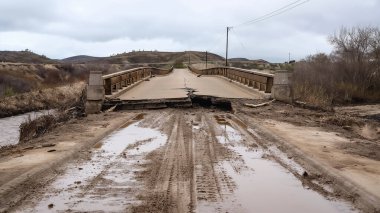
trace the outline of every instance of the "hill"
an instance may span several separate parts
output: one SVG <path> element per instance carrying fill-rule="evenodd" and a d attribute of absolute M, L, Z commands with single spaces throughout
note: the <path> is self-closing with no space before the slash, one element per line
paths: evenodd
<path fill-rule="evenodd" d="M 60 61 L 67 63 L 84 63 L 89 62 L 96 61 L 104 59 L 104 57 L 98 57 L 83 55 L 77 55 L 79 56 L 75 56 L 63 59 Z"/>
<path fill-rule="evenodd" d="M 249 59 L 245 58 L 230 58 L 229 61 L 251 61 Z"/>
<path fill-rule="evenodd" d="M 192 62 L 205 61 L 205 52 L 194 51 L 176 52 L 169 52 L 147 51 L 132 51 L 134 52 L 123 53 L 108 57 L 103 57 L 81 56 L 76 56 L 68 58 L 61 60 L 62 62 L 77 63 L 98 63 L 121 64 L 132 63 L 136 64 L 151 63 L 170 63 L 172 64 L 176 62 L 186 62 L 190 59 Z M 208 61 L 223 61 L 224 58 L 216 54 L 208 53 Z"/>
<path fill-rule="evenodd" d="M 28 50 L 24 50 L 26 51 L 0 51 L 0 62 L 17 63 L 37 64 L 47 64 L 60 63 L 56 60 L 50 59 L 43 55 L 39 55 Z"/>

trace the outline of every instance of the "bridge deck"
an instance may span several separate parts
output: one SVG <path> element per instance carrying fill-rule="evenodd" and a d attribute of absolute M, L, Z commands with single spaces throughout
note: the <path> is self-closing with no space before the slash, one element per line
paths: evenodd
<path fill-rule="evenodd" d="M 262 97 L 249 88 L 245 88 L 218 76 L 204 76 L 198 77 L 186 69 L 175 69 L 172 73 L 166 76 L 160 76 L 152 78 L 148 81 L 145 81 L 118 97 L 122 100 L 130 100 L 153 99 L 180 98 L 188 97 L 186 87 L 196 90 L 195 94 L 200 95 L 205 95 L 226 98 L 241 98 L 258 99 Z"/>

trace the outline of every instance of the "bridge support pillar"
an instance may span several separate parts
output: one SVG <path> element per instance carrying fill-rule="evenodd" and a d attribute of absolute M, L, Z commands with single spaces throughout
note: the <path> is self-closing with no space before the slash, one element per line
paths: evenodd
<path fill-rule="evenodd" d="M 291 71 L 281 70 L 282 71 L 277 71 L 274 76 L 273 84 L 271 94 L 272 98 L 276 99 L 277 100 L 289 103 L 293 103 L 293 93 L 291 84 L 292 82 L 292 73 Z"/>
<path fill-rule="evenodd" d="M 91 71 L 89 77 L 89 82 L 87 86 L 87 93 L 86 110 L 85 108 L 86 114 L 90 114 L 99 113 L 101 110 L 104 98 L 105 98 L 105 93 L 102 76 L 102 72 L 100 71 Z"/>

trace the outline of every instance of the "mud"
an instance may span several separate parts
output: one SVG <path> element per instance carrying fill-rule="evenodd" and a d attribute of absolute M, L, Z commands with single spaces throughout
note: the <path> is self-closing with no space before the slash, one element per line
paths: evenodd
<path fill-rule="evenodd" d="M 66 171 L 49 186 L 36 204 L 32 207 L 26 206 L 15 212 L 43 212 L 48 210 L 45 208 L 51 204 L 54 206 L 49 209 L 54 212 L 59 211 L 104 211 L 106 208 L 108 212 L 121 212 L 130 205 L 138 202 L 133 191 L 137 191 L 141 183 L 136 182 L 133 168 L 137 161 L 144 161 L 144 155 L 152 151 L 165 144 L 166 140 L 166 136 L 157 131 L 152 129 L 139 127 L 138 121 L 114 133 L 96 145 L 92 151 L 92 155 L 89 159 L 82 162 L 78 162 L 68 165 Z M 142 118 L 141 114 L 134 120 L 138 120 Z"/>
<path fill-rule="evenodd" d="M 53 173 L 46 174 L 33 189 L 25 187 L 24 197 L 12 205 L 8 205 L 5 209 L 11 212 L 182 212 L 363 212 L 376 212 L 380 171 L 378 140 L 364 137 L 352 129 L 357 125 L 366 124 L 378 129 L 378 124 L 361 116 L 340 113 L 317 111 L 299 108 L 277 102 L 256 109 L 244 107 L 244 103 L 255 103 L 261 100 L 231 100 L 232 111 L 226 111 L 213 106 L 180 109 L 170 108 L 158 110 L 138 110 L 102 114 L 60 128 L 66 132 L 67 136 L 54 136 L 59 130 L 48 134 L 34 143 L 33 148 L 4 154 L 0 162 L 2 186 L 17 175 L 16 169 L 25 166 L 32 153 L 44 156 L 42 160 L 34 160 L 34 168 L 63 153 L 70 145 L 75 148 L 75 141 L 80 141 L 105 128 L 110 128 L 114 119 L 125 120 L 117 131 L 86 149 L 81 149 L 80 154 L 54 169 Z M 58 143 L 53 147 L 42 145 L 63 138 L 68 142 Z M 57 150 L 46 155 L 47 151 L 52 149 Z M 350 183 L 351 189 L 342 183 Z M 349 131 L 345 125 L 352 125 Z M 81 133 L 73 134 L 74 130 Z"/>

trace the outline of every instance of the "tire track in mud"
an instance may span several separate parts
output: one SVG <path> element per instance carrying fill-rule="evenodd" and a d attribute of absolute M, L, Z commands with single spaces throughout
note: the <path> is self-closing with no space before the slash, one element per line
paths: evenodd
<path fill-rule="evenodd" d="M 145 187 L 140 182 L 136 181 L 136 177 L 135 173 L 139 163 L 144 161 L 145 155 L 163 144 L 162 142 L 166 142 L 166 136 L 151 128 L 147 128 L 141 127 L 140 123 L 143 118 L 143 114 L 139 114 L 136 118 L 126 124 L 110 138 L 115 137 L 120 139 L 115 141 L 106 139 L 99 142 L 83 158 L 66 166 L 67 168 L 66 172 L 50 185 L 38 192 L 39 196 L 35 196 L 30 201 L 26 200 L 25 205 L 21 207 L 18 211 L 38 212 L 42 211 L 52 204 L 54 207 L 55 211 L 105 211 L 105 207 L 110 212 L 122 212 L 137 202 L 136 195 L 140 188 Z M 122 131 L 128 131 L 126 135 Z"/>
<path fill-rule="evenodd" d="M 201 124 L 199 130 L 194 130 L 194 137 L 196 142 L 195 147 L 195 170 L 197 194 L 197 200 L 200 202 L 219 202 L 223 201 L 225 195 L 233 193 L 235 186 L 235 184 L 232 179 L 228 175 L 221 162 L 228 159 L 236 158 L 232 152 L 217 141 L 215 130 L 214 128 L 216 124 L 210 117 L 209 113 L 202 113 L 201 118 Z"/>
<path fill-rule="evenodd" d="M 194 205 L 193 182 L 193 158 L 191 128 L 185 121 L 184 115 L 181 113 L 173 113 L 172 118 L 162 125 L 167 129 L 171 129 L 166 145 L 160 149 L 152 152 L 148 158 L 152 162 L 147 165 L 146 171 L 142 177 L 147 183 L 147 191 L 140 195 L 142 197 L 143 203 L 140 205 L 133 208 L 133 212 L 191 212 Z"/>

